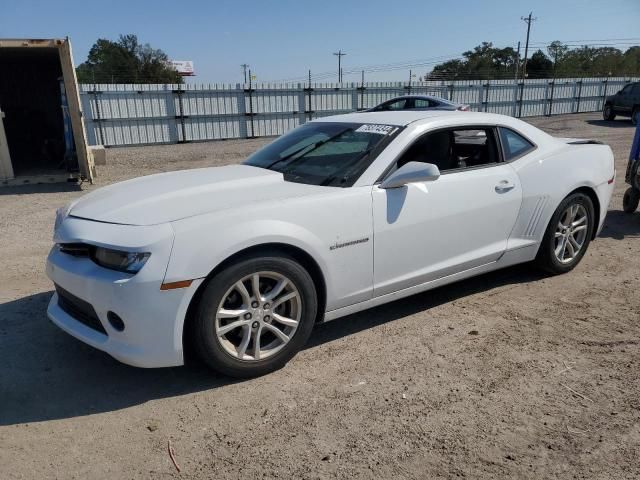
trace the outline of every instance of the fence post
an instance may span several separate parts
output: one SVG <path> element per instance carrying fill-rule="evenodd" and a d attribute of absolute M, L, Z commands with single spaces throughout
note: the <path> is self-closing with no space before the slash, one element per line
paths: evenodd
<path fill-rule="evenodd" d="M 576 108 L 577 90 L 577 82 L 574 82 L 573 86 L 572 99 L 571 109 L 571 113 L 575 113 L 576 112 Z"/>
<path fill-rule="evenodd" d="M 359 94 L 360 100 L 360 105 L 358 110 L 364 110 L 364 93 L 366 88 L 363 81 L 360 87 L 357 87 L 358 92 L 359 90 L 360 96 Z"/>
<path fill-rule="evenodd" d="M 578 90 L 576 102 L 576 111 L 573 113 L 579 113 L 580 111 L 581 94 L 583 81 L 582 80 L 577 81 L 576 84 L 578 86 Z"/>
<path fill-rule="evenodd" d="M 313 114 L 314 112 L 312 108 L 312 93 L 314 90 L 310 82 L 307 88 L 305 88 L 306 94 L 306 100 L 305 113 L 309 122 L 313 119 Z"/>
<path fill-rule="evenodd" d="M 604 108 L 606 101 L 608 85 L 608 76 L 603 82 L 602 87 L 601 85 L 602 93 L 602 101 L 601 110 L 604 110 Z"/>
<path fill-rule="evenodd" d="M 255 114 L 253 110 L 253 92 L 251 74 L 249 70 L 249 88 L 244 88 L 245 97 L 248 93 L 249 105 L 249 109 L 248 113 L 245 108 L 244 115 L 249 117 L 249 124 L 251 128 L 251 133 L 249 136 L 248 127 L 246 134 L 247 134 L 245 138 L 255 138 L 254 119 Z M 245 101 L 245 107 L 246 107 L 246 99 Z"/>
<path fill-rule="evenodd" d="M 97 90 L 94 83 L 94 88 L 92 92 L 91 92 L 94 96 L 94 101 L 96 114 L 96 118 L 94 120 L 98 126 L 98 131 L 99 135 L 100 145 L 105 145 L 103 128 L 100 107 L 100 103 L 98 99 L 98 94 L 101 94 L 102 92 Z"/>
<path fill-rule="evenodd" d="M 482 87 L 479 92 L 480 102 L 480 110 L 486 112 L 487 112 L 490 83 L 487 80 L 487 82 L 484 86 L 484 90 Z"/>
<path fill-rule="evenodd" d="M 178 84 L 178 88 L 172 91 L 177 94 L 178 102 L 178 112 L 176 118 L 180 123 L 182 138 L 178 138 L 178 143 L 187 143 L 186 135 L 186 131 L 185 118 L 188 118 L 184 115 L 184 111 L 183 98 L 184 90 L 182 89 L 180 84 Z"/>
<path fill-rule="evenodd" d="M 551 86 L 549 104 L 548 115 L 546 116 L 550 116 L 552 115 L 553 105 L 554 95 L 555 83 L 555 79 L 550 82 Z"/>
<path fill-rule="evenodd" d="M 179 143 L 179 136 L 178 132 L 177 123 L 178 116 L 176 111 L 175 100 L 174 94 L 172 90 L 167 90 L 167 86 L 165 84 L 165 103 L 166 107 L 167 115 L 170 120 L 168 121 L 169 143 Z"/>
<path fill-rule="evenodd" d="M 243 84 L 242 88 L 239 82 L 236 86 L 236 95 L 238 107 L 238 114 L 240 117 L 238 122 L 239 126 L 239 130 L 238 134 L 239 138 L 248 138 L 248 132 L 246 116 L 246 106 L 244 86 Z"/>
<path fill-rule="evenodd" d="M 512 115 L 510 116 L 516 117 L 517 115 L 518 97 L 518 93 L 519 85 L 517 81 L 514 81 L 513 97 L 512 110 Z"/>
<path fill-rule="evenodd" d="M 306 94 L 307 88 L 302 84 L 297 84 L 297 89 L 298 109 L 297 111 L 299 124 L 304 124 L 307 120 Z"/>
<path fill-rule="evenodd" d="M 453 101 L 454 88 L 454 84 L 452 83 L 450 83 L 449 86 L 449 101 Z"/>
<path fill-rule="evenodd" d="M 524 77 L 520 85 L 520 92 L 519 103 L 518 114 L 518 118 L 522 118 L 523 98 L 524 88 L 525 84 L 525 80 Z"/>

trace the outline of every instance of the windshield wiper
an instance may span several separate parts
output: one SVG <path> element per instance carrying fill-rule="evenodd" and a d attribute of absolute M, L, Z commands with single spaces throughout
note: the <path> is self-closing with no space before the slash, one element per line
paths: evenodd
<path fill-rule="evenodd" d="M 352 130 L 352 128 L 347 128 L 334 135 L 325 139 L 305 146 L 275 161 L 263 168 L 270 169 L 280 163 L 285 162 L 306 149 L 312 147 L 298 158 L 302 158 L 309 153 L 315 150 L 321 146 L 333 140 L 334 140 L 348 131 Z"/>
<path fill-rule="evenodd" d="M 354 168 L 364 159 L 371 154 L 371 153 L 376 147 L 376 145 L 362 152 L 362 154 L 356 158 L 352 163 L 351 161 L 351 166 L 347 166 L 346 171 L 343 175 L 335 174 L 329 176 L 324 180 L 320 184 L 320 186 L 328 186 L 341 176 L 340 183 L 343 183 L 348 180 Z"/>

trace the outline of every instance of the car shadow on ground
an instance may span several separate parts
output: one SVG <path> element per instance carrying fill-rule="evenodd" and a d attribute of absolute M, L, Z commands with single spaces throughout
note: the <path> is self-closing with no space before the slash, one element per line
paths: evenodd
<path fill-rule="evenodd" d="M 599 236 L 601 238 L 610 238 L 618 240 L 622 240 L 626 238 L 640 237 L 640 212 L 636 211 L 635 213 L 629 214 L 619 210 L 609 211 L 606 218 L 604 226 Z"/>
<path fill-rule="evenodd" d="M 610 121 L 604 120 L 586 120 L 586 124 L 587 123 L 591 125 L 600 127 L 617 128 L 635 128 L 630 119 L 622 118 L 614 120 Z"/>
<path fill-rule="evenodd" d="M 175 368 L 147 369 L 134 368 L 120 363 L 109 356 L 78 341 L 55 327 L 46 317 L 46 306 L 53 292 L 45 292 L 0 304 L 0 351 L 2 355 L 0 366 L 0 426 L 67 418 L 118 410 L 156 399 L 178 396 L 225 386 L 239 381 L 215 374 L 198 364 Z M 487 291 L 504 285 L 534 281 L 545 277 L 527 265 L 488 274 L 394 302 L 331 322 L 317 326 L 306 348 L 312 348 L 442 304 L 474 293 Z"/>

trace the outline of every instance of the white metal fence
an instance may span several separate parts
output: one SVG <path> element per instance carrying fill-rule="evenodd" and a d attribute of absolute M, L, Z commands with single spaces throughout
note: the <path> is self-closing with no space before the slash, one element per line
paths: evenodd
<path fill-rule="evenodd" d="M 511 80 L 432 82 L 409 85 L 405 83 L 321 84 L 272 85 L 268 84 L 248 85 L 133 85 L 127 84 L 81 85 L 81 98 L 89 144 L 111 146 L 138 145 L 232 139 L 279 135 L 313 118 L 367 109 L 396 96 L 406 94 L 426 94 L 440 96 L 456 102 L 469 104 L 472 110 L 522 117 L 597 111 L 602 108 L 605 97 L 616 92 L 633 78 L 592 78 L 587 79 L 559 79 L 555 81 L 540 79 L 517 83 Z"/>

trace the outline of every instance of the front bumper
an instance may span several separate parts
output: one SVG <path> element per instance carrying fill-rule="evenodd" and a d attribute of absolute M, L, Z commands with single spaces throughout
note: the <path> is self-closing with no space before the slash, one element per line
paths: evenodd
<path fill-rule="evenodd" d="M 150 258 L 138 274 L 132 275 L 105 269 L 86 257 L 77 257 L 61 252 L 55 245 L 48 256 L 46 270 L 49 277 L 57 286 L 92 307 L 102 328 L 91 328 L 88 322 L 62 302 L 62 307 L 58 293 L 54 293 L 48 307 L 47 313 L 52 322 L 71 335 L 88 344 L 109 354 L 121 362 L 138 367 L 163 367 L 183 365 L 182 328 L 189 303 L 202 280 L 194 281 L 188 288 L 160 291 L 168 263 L 173 241 L 173 230 L 169 224 L 147 227 L 107 224 L 69 217 L 60 225 L 54 237 L 56 243 L 84 242 L 107 247 L 151 252 Z M 119 331 L 111 325 L 107 318 L 108 312 L 114 312 L 125 322 L 124 330 Z"/>

